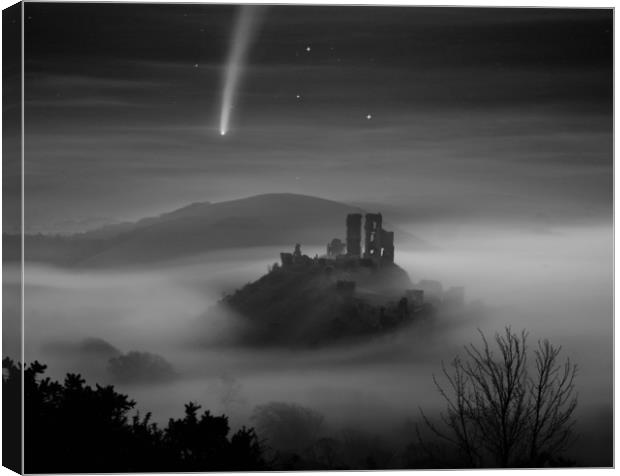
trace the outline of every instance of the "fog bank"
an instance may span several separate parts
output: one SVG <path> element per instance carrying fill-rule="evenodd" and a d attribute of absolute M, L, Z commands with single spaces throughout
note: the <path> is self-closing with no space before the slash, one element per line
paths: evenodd
<path fill-rule="evenodd" d="M 82 372 L 89 382 L 112 383 L 135 399 L 141 412 L 152 411 L 157 422 L 180 415 L 184 404 L 191 399 L 214 411 L 229 414 L 233 427 L 250 423 L 255 406 L 276 402 L 298 403 L 323 414 L 329 431 L 350 427 L 376 434 L 389 435 L 409 421 L 419 421 L 418 406 L 432 413 L 441 405 L 431 377 L 440 372 L 441 362 L 452 359 L 468 342 L 479 343 L 478 327 L 489 335 L 510 324 L 517 331 L 524 328 L 530 332 L 530 346 L 547 337 L 578 364 L 579 422 L 585 433 L 597 421 L 588 441 L 597 441 L 600 452 L 608 440 L 608 416 L 612 406 L 612 355 L 611 228 L 601 227 L 557 229 L 545 234 L 492 229 L 462 230 L 452 236 L 416 229 L 416 234 L 431 239 L 437 248 L 427 252 L 397 252 L 396 260 L 413 279 L 438 279 L 446 286 L 465 285 L 467 301 L 483 300 L 488 316 L 461 322 L 440 317 L 431 330 L 414 325 L 397 333 L 346 346 L 334 346 L 313 350 L 254 349 L 223 344 L 244 322 L 212 310 L 221 295 L 263 275 L 281 250 L 273 248 L 259 248 L 198 256 L 194 259 L 120 272 L 59 269 L 30 264 L 26 265 L 25 318 L 27 362 L 37 359 L 49 365 L 48 374 L 59 379 L 67 372 Z M 108 365 L 111 355 L 139 352 L 160 356 L 173 370 L 175 378 L 147 379 L 115 378 Z M 87 352 L 83 342 L 103 341 L 108 352 Z M 203 345 L 197 345 L 194 333 L 198 321 L 206 334 Z"/>

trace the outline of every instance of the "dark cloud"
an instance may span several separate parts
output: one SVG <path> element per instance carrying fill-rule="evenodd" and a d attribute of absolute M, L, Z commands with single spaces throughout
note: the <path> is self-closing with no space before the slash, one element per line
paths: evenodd
<path fill-rule="evenodd" d="M 554 209 L 556 203 L 566 203 L 564 218 L 610 217 L 612 154 L 612 10 L 273 6 L 264 11 L 262 26 L 252 48 L 233 114 L 231 133 L 223 141 L 217 131 L 223 69 L 236 9 L 230 6 L 121 4 L 28 4 L 26 31 L 26 195 L 26 227 L 30 230 L 61 230 L 64 222 L 85 223 L 98 216 L 118 220 L 138 218 L 197 201 L 217 201 L 257 193 L 294 191 L 348 202 L 413 203 L 422 195 L 455 205 L 457 215 L 480 209 L 478 201 L 464 201 L 466 191 L 536 199 L 540 208 Z M 502 209 L 515 208 L 509 199 Z"/>
<path fill-rule="evenodd" d="M 564 9 L 367 7 L 271 6 L 267 10 L 259 41 L 253 51 L 259 61 L 282 62 L 282 54 L 311 42 L 319 48 L 332 46 L 355 59 L 366 58 L 367 53 L 375 54 L 380 61 L 402 62 L 406 57 L 415 56 L 426 67 L 430 65 L 478 64 L 501 59 L 516 63 L 542 61 L 546 64 L 561 63 L 583 64 L 608 63 L 611 49 L 612 10 L 598 9 Z M 27 54 L 32 57 L 84 55 L 102 58 L 155 58 L 223 61 L 237 7 L 226 5 L 56 4 L 32 4 L 27 5 Z M 61 22 L 63 29 L 54 28 Z"/>

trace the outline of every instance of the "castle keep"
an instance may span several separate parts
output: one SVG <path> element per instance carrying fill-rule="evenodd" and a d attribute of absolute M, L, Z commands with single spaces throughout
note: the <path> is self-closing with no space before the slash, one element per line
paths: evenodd
<path fill-rule="evenodd" d="M 375 214 L 371 213 L 366 214 L 364 228 L 364 250 L 363 255 L 361 249 L 361 237 L 362 215 L 357 213 L 347 215 L 346 224 L 346 256 L 353 258 L 362 258 L 371 260 L 377 264 L 388 263 L 394 263 L 394 233 L 391 231 L 387 231 L 382 228 L 382 216 L 379 212 Z M 331 243 L 327 245 L 327 256 L 334 258 L 344 253 L 344 247 L 334 247 L 335 242 L 341 243 L 339 239 L 334 239 Z"/>
<path fill-rule="evenodd" d="M 350 256 L 354 256 L 361 257 L 361 214 L 348 214 L 346 221 L 346 233 L 347 231 L 346 244 L 347 254 Z M 330 251 L 328 247 L 328 256 L 330 255 Z"/>

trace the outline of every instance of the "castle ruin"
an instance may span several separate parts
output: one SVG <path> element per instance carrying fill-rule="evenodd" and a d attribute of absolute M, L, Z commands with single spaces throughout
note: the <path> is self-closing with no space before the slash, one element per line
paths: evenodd
<path fill-rule="evenodd" d="M 346 222 L 347 228 L 347 236 L 346 240 L 347 256 L 359 258 L 369 259 L 377 264 L 394 263 L 394 232 L 382 229 L 382 215 L 379 213 L 367 213 L 365 217 L 364 232 L 364 253 L 361 252 L 361 231 L 362 215 L 358 213 L 353 214 L 348 214 Z"/>
<path fill-rule="evenodd" d="M 346 221 L 346 245 L 347 255 L 353 257 L 361 257 L 361 214 L 355 214 L 348 214 Z"/>
<path fill-rule="evenodd" d="M 362 214 L 358 213 L 347 214 L 346 221 L 346 241 L 344 242 L 339 238 L 334 238 L 326 246 L 326 257 L 312 259 L 301 253 L 300 245 L 296 243 L 294 253 L 281 253 L 281 265 L 286 267 L 296 264 L 309 264 L 315 261 L 324 263 L 336 261 L 340 263 L 345 262 L 349 263 L 356 262 L 362 265 L 373 266 L 379 266 L 394 263 L 394 232 L 384 230 L 382 226 L 382 215 L 378 213 L 369 213 L 365 215 L 364 234 L 364 249 L 362 253 Z"/>
<path fill-rule="evenodd" d="M 353 269 L 358 267 L 375 268 L 394 265 L 394 232 L 383 229 L 382 217 L 381 213 L 366 213 L 363 230 L 364 246 L 362 251 L 362 213 L 351 213 L 346 216 L 346 238 L 344 242 L 339 238 L 332 239 L 326 246 L 326 255 L 312 258 L 302 253 L 300 244 L 296 244 L 293 253 L 280 252 L 281 260 L 281 266 L 288 269 L 316 265 L 321 266 L 327 272 L 331 272 L 335 269 Z M 407 289 L 405 293 L 406 302 L 412 305 L 412 309 L 420 309 L 426 302 L 436 305 L 443 304 L 453 307 L 463 307 L 465 300 L 465 292 L 463 287 L 453 287 L 445 291 L 440 281 L 422 280 L 412 289 Z M 342 296 L 351 296 L 355 293 L 356 285 L 355 281 L 345 280 L 338 280 L 336 288 Z"/>

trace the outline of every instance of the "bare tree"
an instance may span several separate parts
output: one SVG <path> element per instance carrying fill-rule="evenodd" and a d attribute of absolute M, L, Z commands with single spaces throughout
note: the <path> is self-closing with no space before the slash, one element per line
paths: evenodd
<path fill-rule="evenodd" d="M 530 460 L 535 461 L 540 460 L 558 453 L 563 450 L 570 439 L 574 423 L 571 417 L 577 403 L 577 398 L 573 395 L 574 389 L 574 379 L 577 369 L 576 365 L 572 365 L 568 358 L 562 365 L 558 359 L 561 348 L 552 346 L 548 340 L 538 341 L 538 348 L 535 352 L 536 378 L 531 381 L 529 391 L 534 410 L 531 417 L 530 448 Z"/>
<path fill-rule="evenodd" d="M 448 368 L 442 362 L 442 371 L 447 384 L 442 385 L 437 378 L 433 377 L 437 388 L 447 405 L 446 411 L 441 413 L 439 422 L 432 422 L 421 410 L 422 418 L 433 434 L 449 444 L 454 445 L 465 460 L 465 465 L 473 467 L 490 466 L 506 467 L 519 466 L 542 466 L 559 455 L 569 441 L 574 423 L 572 417 L 577 401 L 574 392 L 574 379 L 577 369 L 567 358 L 562 364 L 558 358 L 561 348 L 552 346 L 548 340 L 540 341 L 534 353 L 535 368 L 528 372 L 527 361 L 527 333 L 514 334 L 508 326 L 504 333 L 495 335 L 497 354 L 480 331 L 483 344 L 481 350 L 472 344 L 465 347 L 465 358 L 456 357 Z"/>

